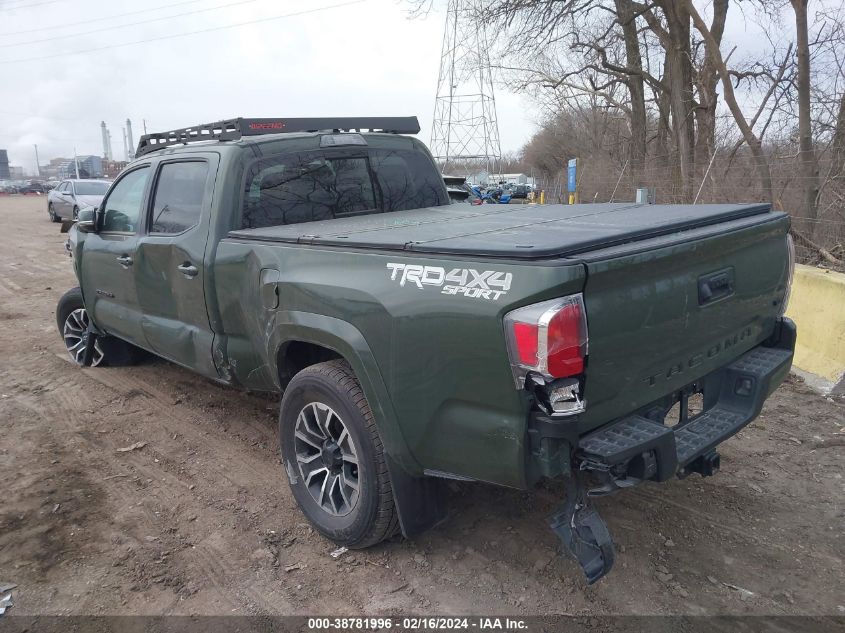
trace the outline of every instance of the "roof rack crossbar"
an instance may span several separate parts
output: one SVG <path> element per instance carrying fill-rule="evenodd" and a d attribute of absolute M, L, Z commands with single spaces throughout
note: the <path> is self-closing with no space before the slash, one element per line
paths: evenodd
<path fill-rule="evenodd" d="M 364 131 L 400 134 L 418 134 L 420 130 L 419 122 L 415 116 L 409 117 L 346 117 L 324 118 L 238 118 L 225 120 L 162 132 L 147 134 L 141 136 L 135 156 L 140 156 L 165 147 L 209 140 L 237 140 L 243 137 L 271 134 L 326 131 L 343 132 L 360 132 Z"/>

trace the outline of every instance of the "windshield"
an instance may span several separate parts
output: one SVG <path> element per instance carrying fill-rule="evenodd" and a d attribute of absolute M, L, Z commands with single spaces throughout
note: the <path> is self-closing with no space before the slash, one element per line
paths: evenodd
<path fill-rule="evenodd" d="M 107 191 L 111 183 L 107 182 L 93 181 L 88 182 L 75 182 L 75 193 L 78 195 L 94 195 L 103 196 Z"/>

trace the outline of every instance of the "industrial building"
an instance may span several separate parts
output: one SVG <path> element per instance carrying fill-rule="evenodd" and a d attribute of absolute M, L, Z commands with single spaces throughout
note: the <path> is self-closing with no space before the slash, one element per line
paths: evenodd
<path fill-rule="evenodd" d="M 11 177 L 8 158 L 7 150 L 3 149 L 0 149 L 0 180 L 7 180 Z"/>
<path fill-rule="evenodd" d="M 50 179 L 64 179 L 77 177 L 77 167 L 78 164 L 78 173 L 80 178 L 101 178 L 104 174 L 104 162 L 101 157 L 94 155 L 84 155 L 76 158 L 77 165 L 74 166 L 74 158 L 60 158 L 52 159 L 49 164 L 40 166 L 40 170 L 42 177 Z"/>

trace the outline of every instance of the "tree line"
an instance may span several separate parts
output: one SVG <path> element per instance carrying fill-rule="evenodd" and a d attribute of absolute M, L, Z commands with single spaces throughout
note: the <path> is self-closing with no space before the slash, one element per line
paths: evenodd
<path fill-rule="evenodd" d="M 485 28 L 498 76 L 509 88 L 531 95 L 541 113 L 540 128 L 518 156 L 523 168 L 544 175 L 548 189 L 560 182 L 568 158 L 578 157 L 580 201 L 631 200 L 636 186 L 654 186 L 661 202 L 764 201 L 793 214 L 795 228 L 807 248 L 821 250 L 838 262 L 845 239 L 845 9 L 839 1 L 810 0 L 466 0 L 474 4 L 477 28 Z M 415 0 L 417 10 L 431 4 L 429 0 Z M 742 38 L 735 35 L 744 31 L 754 35 Z M 724 39 L 728 27 L 734 38 Z"/>

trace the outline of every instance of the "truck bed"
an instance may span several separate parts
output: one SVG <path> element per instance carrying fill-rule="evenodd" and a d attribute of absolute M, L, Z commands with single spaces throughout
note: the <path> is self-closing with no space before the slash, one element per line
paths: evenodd
<path fill-rule="evenodd" d="M 264 228 L 233 231 L 228 236 L 238 239 L 424 253 L 476 255 L 527 260 L 573 256 L 585 252 L 754 216 L 766 215 L 771 211 L 768 204 L 647 205 L 626 203 L 602 203 L 571 205 L 485 205 L 477 207 L 453 205 Z"/>

